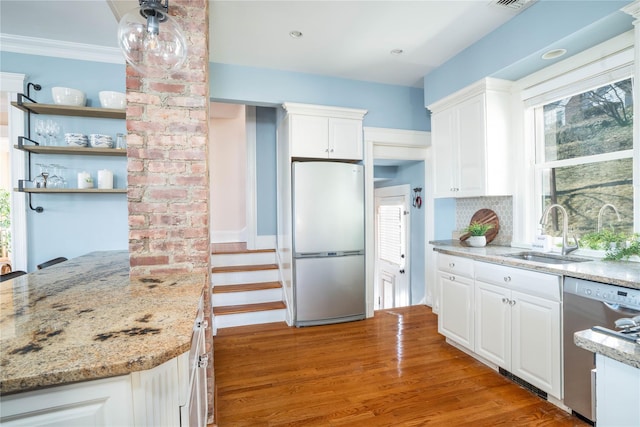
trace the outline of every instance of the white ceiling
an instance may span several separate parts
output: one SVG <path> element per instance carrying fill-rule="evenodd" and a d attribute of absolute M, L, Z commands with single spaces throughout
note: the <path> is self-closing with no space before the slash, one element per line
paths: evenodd
<path fill-rule="evenodd" d="M 422 87 L 422 77 L 514 16 L 516 11 L 495 6 L 488 0 L 367 0 L 345 1 L 333 0 L 315 1 L 299 0 L 293 1 L 245 0 L 223 1 L 213 0 L 210 4 L 210 60 L 214 62 L 309 73 L 397 85 Z M 0 0 L 0 33 L 80 43 L 116 48 L 117 15 L 138 6 L 135 0 Z M 303 37 L 296 39 L 289 36 L 291 30 L 302 31 Z M 391 49 L 403 49 L 403 55 L 391 55 Z"/>

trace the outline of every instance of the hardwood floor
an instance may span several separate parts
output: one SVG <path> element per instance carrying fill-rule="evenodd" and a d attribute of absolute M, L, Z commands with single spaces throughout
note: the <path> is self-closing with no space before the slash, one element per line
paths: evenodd
<path fill-rule="evenodd" d="M 301 328 L 288 327 L 284 324 L 271 324 L 222 329 L 214 339 L 214 360 L 216 383 L 216 415 L 218 427 L 265 426 L 465 426 L 584 426 L 588 425 L 508 380 L 496 372 L 448 344 L 437 332 L 437 317 L 425 305 L 377 312 L 374 318 L 356 322 Z"/>

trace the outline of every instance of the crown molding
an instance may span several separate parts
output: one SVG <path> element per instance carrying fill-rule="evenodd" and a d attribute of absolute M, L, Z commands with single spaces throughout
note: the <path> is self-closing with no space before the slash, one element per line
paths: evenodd
<path fill-rule="evenodd" d="M 296 103 L 286 102 L 281 105 L 288 113 L 293 114 L 309 115 L 327 117 L 335 117 L 340 118 L 362 120 L 367 113 L 367 110 L 361 109 L 348 108 L 328 106 Z"/>
<path fill-rule="evenodd" d="M 121 64 L 125 63 L 124 56 L 118 48 L 113 48 L 101 46 L 31 37 L 0 33 L 0 50 L 8 52 L 81 60 L 88 61 L 112 63 Z"/>

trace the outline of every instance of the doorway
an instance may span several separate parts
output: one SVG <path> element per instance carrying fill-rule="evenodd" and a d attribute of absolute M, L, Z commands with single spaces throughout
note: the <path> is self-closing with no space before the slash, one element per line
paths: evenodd
<path fill-rule="evenodd" d="M 376 251 L 374 300 L 375 310 L 409 306 L 411 301 L 410 270 L 410 222 L 408 218 L 410 213 L 409 206 L 409 185 L 396 186 L 380 188 L 375 190 L 375 204 L 376 208 L 375 219 Z"/>
<path fill-rule="evenodd" d="M 375 177 L 376 166 L 397 166 L 396 173 L 391 177 L 382 177 L 388 186 L 409 184 L 411 191 L 409 202 L 411 214 L 407 216 L 411 226 L 409 243 L 411 255 L 409 270 L 405 269 L 406 274 L 410 277 L 409 305 L 423 304 L 431 305 L 435 277 L 427 277 L 427 265 L 431 260 L 429 241 L 433 239 L 433 209 L 430 173 L 431 163 L 429 147 L 430 143 L 430 132 L 395 129 L 364 127 L 365 157 L 365 202 L 366 264 L 372 268 L 366 268 L 366 297 L 367 317 L 373 317 L 375 308 L 376 282 L 375 274 L 376 268 L 375 242 L 376 238 L 375 227 L 375 188 L 379 186 L 380 177 Z M 425 204 L 413 206 L 414 195 L 419 195 Z M 413 193 L 415 188 L 420 188 L 421 192 Z M 386 284 L 388 291 L 392 284 Z"/>
<path fill-rule="evenodd" d="M 247 163 L 246 136 L 246 109 L 244 105 L 212 102 L 210 110 L 210 134 L 209 138 L 210 174 L 210 197 L 211 205 L 218 208 L 211 209 L 210 225 L 211 229 L 211 243 L 227 243 L 246 242 L 246 198 Z"/>
<path fill-rule="evenodd" d="M 21 74 L 0 72 L 0 119 L 2 123 L 2 141 L 5 163 L 0 163 L 0 170 L 3 176 L 0 188 L 3 188 L 9 192 L 8 203 L 9 225 L 4 228 L 9 228 L 10 238 L 5 230 L 4 237 L 9 243 L 7 257 L 10 261 L 10 267 L 13 271 L 20 270 L 27 271 L 27 242 L 26 199 L 24 193 L 13 191 L 13 187 L 17 184 L 18 180 L 25 178 L 26 168 L 25 154 L 21 151 L 12 149 L 12 142 L 18 141 L 18 136 L 24 134 L 25 118 L 25 113 L 17 108 L 10 107 L 10 103 L 17 100 L 17 94 L 23 92 L 26 75 Z"/>
<path fill-rule="evenodd" d="M 11 250 L 11 198 L 11 149 L 8 132 L 8 106 L 9 104 L 7 92 L 0 92 L 0 274 L 8 273 L 12 271 L 12 264 L 10 256 Z"/>

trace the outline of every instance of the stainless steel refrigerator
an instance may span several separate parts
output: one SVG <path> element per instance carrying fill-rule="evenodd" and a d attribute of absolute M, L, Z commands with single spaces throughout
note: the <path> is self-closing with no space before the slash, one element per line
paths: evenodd
<path fill-rule="evenodd" d="M 364 208 L 364 173 L 362 165 L 322 161 L 301 162 L 292 163 L 292 198 L 294 293 L 296 326 L 307 326 L 359 320 L 365 318 Z"/>

